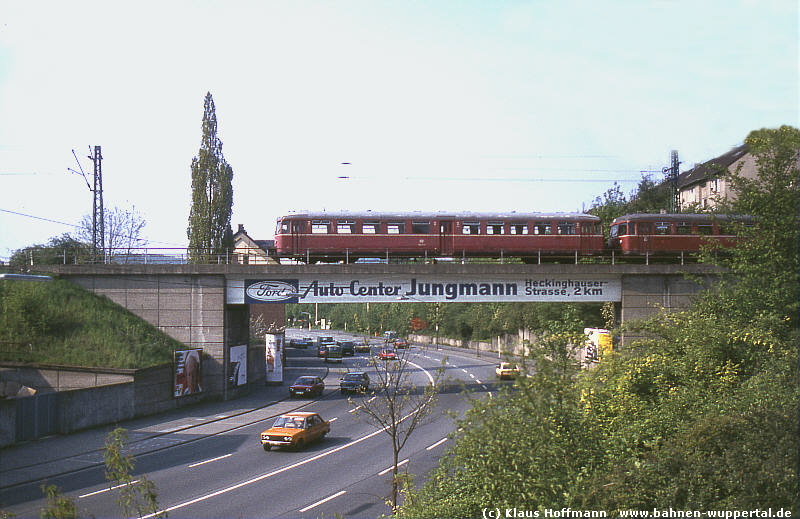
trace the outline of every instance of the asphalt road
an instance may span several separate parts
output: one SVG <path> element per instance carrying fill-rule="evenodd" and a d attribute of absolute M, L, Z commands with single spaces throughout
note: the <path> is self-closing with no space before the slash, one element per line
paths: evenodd
<path fill-rule="evenodd" d="M 321 398 L 310 400 L 283 400 L 267 406 L 241 412 L 209 422 L 206 417 L 183 416 L 178 426 L 170 416 L 149 426 L 162 432 L 177 428 L 174 434 L 163 434 L 131 445 L 136 459 L 135 475 L 144 475 L 156 485 L 160 510 L 173 517 L 375 517 L 389 512 L 386 502 L 391 490 L 392 451 L 389 437 L 354 408 L 364 396 L 343 397 L 337 388 L 340 374 L 351 368 L 365 369 L 375 378 L 364 352 L 345 358 L 341 364 L 326 364 L 316 356 L 316 348 L 288 349 L 284 386 L 274 391 L 287 392 L 286 386 L 300 373 L 325 376 L 326 389 Z M 400 454 L 401 470 L 414 474 L 418 481 L 438 464 L 438 460 L 452 440 L 447 439 L 455 427 L 451 414 L 461 415 L 468 408 L 470 399 L 491 397 L 495 386 L 494 359 L 414 346 L 407 351 L 413 385 L 425 386 L 444 361 L 447 383 L 430 418 L 414 432 Z M 118 517 L 117 490 L 108 490 L 99 446 L 88 441 L 76 452 L 66 453 L 49 471 L 47 482 L 56 485 L 77 504 L 81 516 Z M 300 451 L 276 449 L 266 453 L 259 443 L 259 433 L 270 426 L 275 416 L 297 407 L 316 412 L 331 422 L 331 432 L 325 439 Z M 39 517 L 39 510 L 45 505 L 40 487 L 46 466 L 34 460 L 16 460 L 18 465 L 31 467 L 29 480 L 0 489 L 0 509 L 24 517 Z M 68 438 L 52 438 L 53 450 Z M 22 455 L 22 451 L 3 453 L 7 455 Z M 191 427 L 193 419 L 203 424 Z M 295 336 L 310 334 L 292 331 Z"/>

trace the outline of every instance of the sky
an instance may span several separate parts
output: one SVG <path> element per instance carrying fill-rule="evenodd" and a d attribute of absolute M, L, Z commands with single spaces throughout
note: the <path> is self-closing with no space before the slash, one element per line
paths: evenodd
<path fill-rule="evenodd" d="M 381 0 L 139 1 L 135 2 L 0 0 L 0 260 L 8 260 L 15 250 L 78 230 L 81 219 L 92 212 L 93 198 L 84 179 L 68 170 L 92 171 L 89 147 L 102 146 L 103 195 L 105 208 L 135 209 L 147 223 L 142 233 L 151 248 L 185 248 L 191 196 L 191 161 L 200 149 L 204 96 L 213 94 L 223 155 L 234 171 L 233 231 L 241 224 L 253 239 L 273 239 L 276 217 L 297 210 L 454 211 L 583 211 L 616 182 L 629 195 L 645 171 L 660 179 L 673 149 L 678 151 L 682 172 L 739 146 L 752 130 L 799 124 L 798 1 L 792 0 Z"/>

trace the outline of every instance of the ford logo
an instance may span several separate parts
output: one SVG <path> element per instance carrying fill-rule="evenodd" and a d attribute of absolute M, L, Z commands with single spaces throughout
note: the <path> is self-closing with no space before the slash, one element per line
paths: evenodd
<path fill-rule="evenodd" d="M 245 292 L 248 298 L 266 302 L 278 302 L 298 297 L 297 291 L 297 287 L 289 283 L 281 281 L 259 281 L 248 285 Z"/>

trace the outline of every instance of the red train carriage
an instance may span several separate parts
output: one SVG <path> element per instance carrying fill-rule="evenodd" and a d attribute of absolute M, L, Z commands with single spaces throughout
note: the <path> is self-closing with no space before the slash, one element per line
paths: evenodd
<path fill-rule="evenodd" d="M 278 219 L 275 240 L 276 256 L 312 262 L 345 260 L 351 262 L 363 257 L 510 257 L 534 258 L 543 255 L 588 255 L 602 253 L 604 245 L 600 219 L 593 215 L 570 213 L 467 213 L 458 214 L 421 212 L 397 213 L 370 212 L 360 213 L 338 212 L 293 213 Z"/>
<path fill-rule="evenodd" d="M 746 216 L 700 214 L 629 214 L 614 219 L 610 226 L 609 248 L 627 255 L 652 255 L 690 253 L 698 252 L 702 245 L 716 243 L 723 247 L 732 246 L 736 240 L 734 222 L 752 224 L 754 218 Z"/>

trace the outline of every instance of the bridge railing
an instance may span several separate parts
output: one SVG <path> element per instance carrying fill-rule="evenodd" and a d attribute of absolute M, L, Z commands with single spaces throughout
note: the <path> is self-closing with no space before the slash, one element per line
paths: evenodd
<path fill-rule="evenodd" d="M 20 265 L 24 259 L 25 266 L 64 264 L 188 264 L 262 264 L 272 262 L 261 248 L 240 248 L 220 253 L 214 253 L 203 250 L 193 250 L 186 248 L 153 248 L 149 247 L 137 248 L 107 248 L 103 250 L 94 251 L 88 248 L 37 248 L 31 247 L 17 252 L 10 263 Z"/>

